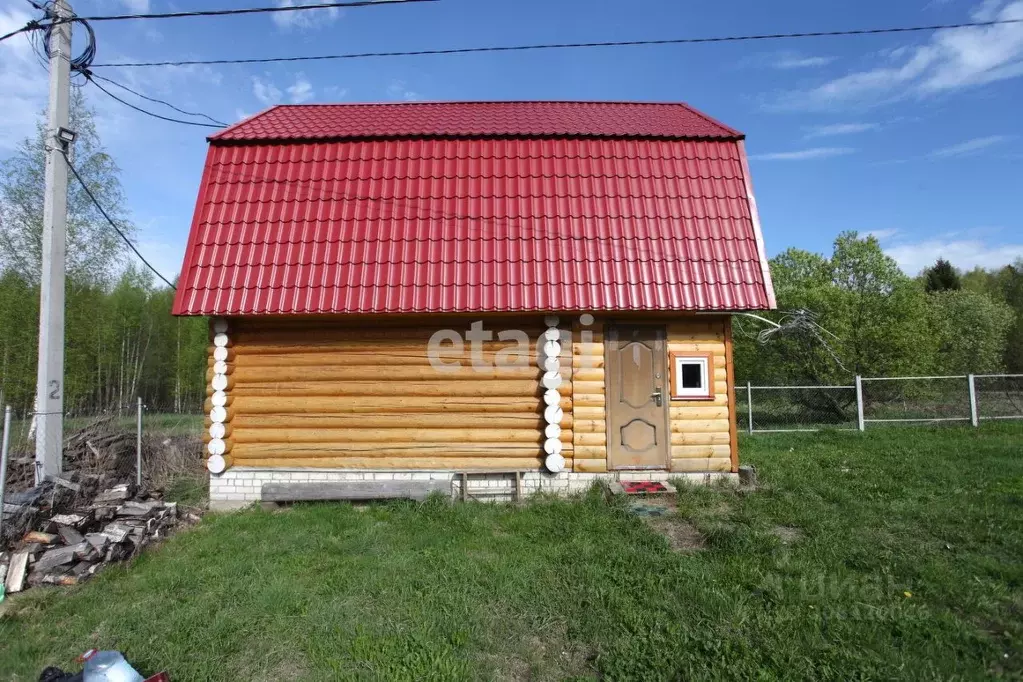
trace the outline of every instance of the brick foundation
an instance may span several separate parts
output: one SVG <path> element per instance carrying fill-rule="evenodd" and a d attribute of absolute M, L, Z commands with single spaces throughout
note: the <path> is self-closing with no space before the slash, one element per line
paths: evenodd
<path fill-rule="evenodd" d="M 262 484 L 272 482 L 322 482 L 420 480 L 451 480 L 453 499 L 461 499 L 461 482 L 457 473 L 449 471 L 364 471 L 302 468 L 290 469 L 275 469 L 236 466 L 218 475 L 210 475 L 210 509 L 217 511 L 236 510 L 260 501 Z M 684 479 L 694 483 L 706 484 L 717 481 L 738 482 L 737 474 L 727 473 L 675 473 L 663 471 L 627 471 L 607 473 L 584 473 L 564 472 L 555 474 L 536 471 L 522 473 L 522 487 L 525 495 L 542 492 L 564 495 L 583 492 L 598 480 L 655 480 Z M 494 501 L 512 501 L 513 495 L 514 475 L 495 473 L 491 474 L 471 474 L 468 486 L 472 499 Z"/>

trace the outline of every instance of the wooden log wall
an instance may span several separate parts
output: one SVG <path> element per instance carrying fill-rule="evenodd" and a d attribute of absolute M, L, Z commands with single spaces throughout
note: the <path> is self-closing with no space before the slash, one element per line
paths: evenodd
<path fill-rule="evenodd" d="M 714 398 L 707 400 L 671 400 L 669 406 L 671 441 L 671 470 L 679 472 L 725 472 L 733 470 L 733 448 L 737 446 L 735 442 L 733 387 L 730 382 L 731 366 L 729 317 L 701 317 L 681 322 L 669 323 L 667 327 L 668 352 L 683 353 L 689 352 L 709 353 L 714 367 L 713 374 Z"/>
<path fill-rule="evenodd" d="M 496 334 L 503 329 L 522 329 L 530 338 L 529 356 L 518 358 L 515 341 L 483 341 L 484 370 L 473 368 L 468 339 L 459 353 L 449 344 L 442 345 L 441 361 L 462 366 L 439 370 L 431 366 L 426 346 L 437 329 L 453 329 L 465 336 L 470 319 L 408 323 L 361 322 L 352 325 L 326 319 L 284 320 L 265 318 L 241 318 L 230 320 L 230 370 L 223 374 L 225 447 L 235 465 L 377 469 L 528 470 L 542 467 L 544 435 L 542 372 L 536 361 L 536 343 L 544 329 L 542 316 L 525 320 L 484 320 L 484 328 Z M 573 466 L 573 425 L 571 344 L 563 344 L 561 407 L 565 412 L 560 435 L 567 470 Z M 522 367 L 493 366 L 498 358 L 504 362 L 522 360 Z"/>
<path fill-rule="evenodd" d="M 605 381 L 604 372 L 605 360 L 603 322 L 595 319 L 592 324 L 585 325 L 576 321 L 573 331 L 572 357 L 573 379 L 572 390 L 574 443 L 574 471 L 589 473 L 607 472 L 605 392 Z"/>

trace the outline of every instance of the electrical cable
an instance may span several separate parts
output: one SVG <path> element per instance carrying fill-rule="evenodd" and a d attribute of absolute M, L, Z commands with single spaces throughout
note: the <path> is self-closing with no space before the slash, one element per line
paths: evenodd
<path fill-rule="evenodd" d="M 120 228 L 116 224 L 91 191 L 75 167 L 67 156 L 67 152 L 62 150 L 62 155 L 68 167 L 92 202 L 111 226 L 128 246 L 143 263 L 151 271 L 160 279 L 169 286 L 172 290 L 176 290 L 176 286 L 160 273 L 139 251 Z"/>
<path fill-rule="evenodd" d="M 371 52 L 283 57 L 164 61 L 154 62 L 125 62 L 97 64 L 96 67 L 147 67 L 236 64 L 251 64 L 395 57 L 448 55 L 496 52 L 510 52 L 539 50 L 670 45 L 758 41 L 820 37 L 855 36 L 947 30 L 1023 23 L 1023 19 L 1001 19 L 992 21 L 937 25 L 790 33 L 763 34 L 621 41 L 535 44 L 399 51 Z"/>
<path fill-rule="evenodd" d="M 201 117 L 210 121 L 218 127 L 226 127 L 230 125 L 201 112 L 191 112 L 180 108 L 166 101 L 151 97 L 137 91 L 121 83 L 95 73 L 88 72 L 84 74 L 87 79 L 100 79 L 118 87 L 140 98 L 148 101 L 166 106 L 182 114 L 189 116 Z"/>
<path fill-rule="evenodd" d="M 0 37 L 0 42 L 2 42 L 21 33 L 43 28 L 43 25 L 34 20 L 29 22 L 24 26 L 1 36 Z"/>
<path fill-rule="evenodd" d="M 358 0 L 351 2 L 326 2 L 300 5 L 210 10 L 201 10 L 163 13 L 87 16 L 79 18 L 88 21 L 108 21 L 138 19 L 163 19 L 238 15 L 324 9 L 339 9 L 430 2 L 436 2 L 440 0 Z"/>
<path fill-rule="evenodd" d="M 216 125 L 174 118 L 165 116 L 146 110 L 123 99 L 112 93 L 97 82 L 91 76 L 86 70 L 82 72 L 89 81 L 103 92 L 113 99 L 128 107 L 146 115 L 165 121 L 194 126 L 218 129 L 226 128 L 226 125 Z"/>

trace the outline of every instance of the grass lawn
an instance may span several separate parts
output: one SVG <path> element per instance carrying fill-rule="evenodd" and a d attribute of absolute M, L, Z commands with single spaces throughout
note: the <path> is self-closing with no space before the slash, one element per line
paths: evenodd
<path fill-rule="evenodd" d="M 0 624 L 0 680 L 34 680 L 47 663 L 71 667 L 71 658 L 91 647 L 119 647 L 145 674 L 167 668 L 174 680 L 710 679 L 1020 678 L 1023 671 L 1023 427 L 993 423 L 982 428 L 896 429 L 857 433 L 762 435 L 743 441 L 743 460 L 758 466 L 762 488 L 753 494 L 706 487 L 682 491 L 677 515 L 646 521 L 594 493 L 578 501 L 541 500 L 520 508 L 494 505 L 392 504 L 360 509 L 327 504 L 208 517 L 200 526 L 143 555 L 130 569 L 110 568 L 84 587 L 32 591 L 6 602 Z M 676 551 L 667 537 L 705 545 L 700 550 Z"/>

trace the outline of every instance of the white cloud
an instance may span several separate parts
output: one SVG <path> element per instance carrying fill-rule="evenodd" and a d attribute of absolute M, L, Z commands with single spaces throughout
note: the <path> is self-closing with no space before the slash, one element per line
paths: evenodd
<path fill-rule="evenodd" d="M 768 109 L 820 109 L 845 106 L 852 104 L 876 104 L 909 96 L 925 97 L 1017 77 L 1023 75 L 1023 23 L 935 31 L 926 44 L 891 50 L 881 58 L 888 61 L 870 69 L 851 73 L 823 84 L 809 91 L 785 93 Z M 984 0 L 970 13 L 973 21 L 1008 20 L 1023 20 L 1023 0 Z"/>
<path fill-rule="evenodd" d="M 945 158 L 962 156 L 974 153 L 1009 140 L 1010 136 L 1000 135 L 992 135 L 983 137 L 974 138 L 961 143 L 938 149 L 932 152 L 929 156 L 933 158 Z"/>
<path fill-rule="evenodd" d="M 396 79 L 387 87 L 386 92 L 389 99 L 395 100 L 400 99 L 406 101 L 418 101 L 420 98 L 418 93 L 408 88 L 406 81 Z"/>
<path fill-rule="evenodd" d="M 836 57 L 826 56 L 802 56 L 795 53 L 782 53 L 771 64 L 774 68 L 785 69 L 815 68 L 825 66 L 835 61 Z"/>
<path fill-rule="evenodd" d="M 271 14 L 273 22 L 282 30 L 303 30 L 323 27 L 333 23 L 343 15 L 343 11 L 335 7 L 323 8 L 323 9 L 276 12 Z M 292 7 L 298 4 L 293 0 L 276 0 L 276 7 Z"/>
<path fill-rule="evenodd" d="M 807 139 L 832 136 L 854 134 L 880 129 L 879 123 L 841 123 L 839 124 L 821 125 L 810 128 L 805 136 Z"/>
<path fill-rule="evenodd" d="M 817 147 L 800 150 L 752 155 L 748 158 L 752 160 L 763 161 L 802 161 L 823 159 L 846 155 L 854 153 L 856 149 L 845 147 Z"/>
<path fill-rule="evenodd" d="M 149 0 L 120 0 L 127 10 L 136 13 L 144 13 L 149 12 L 150 8 Z"/>
<path fill-rule="evenodd" d="M 253 85 L 253 94 L 259 102 L 265 106 L 270 106 L 280 103 L 282 96 L 282 92 L 268 79 L 264 79 L 258 76 L 252 77 Z"/>
<path fill-rule="evenodd" d="M 314 98 L 314 92 L 311 82 L 307 80 L 303 74 L 299 74 L 296 79 L 295 83 L 286 88 L 290 101 L 295 104 L 304 103 Z"/>
<path fill-rule="evenodd" d="M 41 111 L 46 108 L 47 94 L 47 82 L 46 67 L 42 66 L 34 53 L 27 34 L 19 34 L 0 43 L 0 89 L 3 112 L 0 116 L 0 152 L 8 152 L 14 149 L 20 141 L 32 133 Z M 0 34 L 4 34 L 22 27 L 34 17 L 30 14 L 21 10 L 19 6 L 0 10 Z"/>
<path fill-rule="evenodd" d="M 897 261 L 905 273 L 915 275 L 941 258 L 948 260 L 959 269 L 969 270 L 975 267 L 996 268 L 1009 264 L 1023 257 L 1023 244 L 991 244 L 978 240 L 955 240 L 933 239 L 915 243 L 905 243 L 886 248 L 885 252 Z"/>
<path fill-rule="evenodd" d="M 885 241 L 901 234 L 901 230 L 893 228 L 889 228 L 887 229 L 882 229 L 870 230 L 865 233 L 867 236 L 871 236 L 880 241 Z"/>
<path fill-rule="evenodd" d="M 252 77 L 253 87 L 253 95 L 263 106 L 272 106 L 283 102 L 286 94 L 289 102 L 293 104 L 300 104 L 311 100 L 316 96 L 312 83 L 301 73 L 297 73 L 293 84 L 284 87 L 283 91 L 273 82 L 268 74 L 265 78 L 257 76 Z"/>

